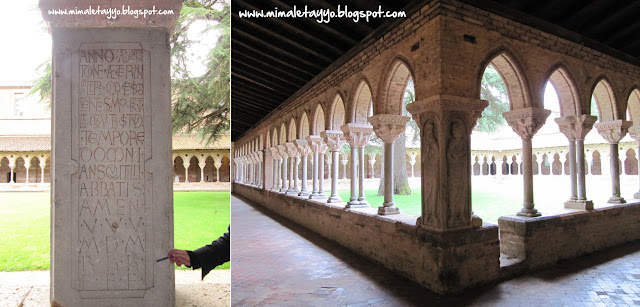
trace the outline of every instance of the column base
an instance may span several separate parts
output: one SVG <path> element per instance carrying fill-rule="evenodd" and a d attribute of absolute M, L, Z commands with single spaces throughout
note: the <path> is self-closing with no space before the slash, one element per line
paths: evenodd
<path fill-rule="evenodd" d="M 590 200 L 569 200 L 564 203 L 564 208 L 569 209 L 589 210 L 593 210 L 594 208 L 593 202 Z"/>
<path fill-rule="evenodd" d="M 321 193 L 317 193 L 315 194 L 311 194 L 309 197 L 309 199 L 323 199 L 328 197 L 325 194 Z"/>
<path fill-rule="evenodd" d="M 333 203 L 344 202 L 340 197 L 336 195 L 332 195 L 327 201 L 327 203 Z"/>
<path fill-rule="evenodd" d="M 385 206 L 380 206 L 382 207 L 378 207 L 378 214 L 381 215 L 389 215 L 400 214 L 400 211 L 398 207 L 394 206 L 387 207 Z"/>
<path fill-rule="evenodd" d="M 286 193 L 287 189 L 286 186 L 285 188 L 281 188 L 278 192 L 282 193 Z"/>
<path fill-rule="evenodd" d="M 476 215 L 472 215 L 471 223 L 473 228 L 478 227 L 482 227 L 483 223 L 483 221 L 480 217 Z"/>
<path fill-rule="evenodd" d="M 300 192 L 295 189 L 288 189 L 285 194 L 290 195 L 298 195 L 299 193 Z"/>
<path fill-rule="evenodd" d="M 638 192 L 634 194 L 634 199 L 640 199 L 640 192 Z"/>
<path fill-rule="evenodd" d="M 524 208 L 519 212 L 517 214 L 518 216 L 531 217 L 536 217 L 541 216 L 541 213 L 536 209 L 528 209 Z"/>
<path fill-rule="evenodd" d="M 365 208 L 370 207 L 367 205 L 369 204 L 365 202 L 364 205 L 362 202 L 355 200 L 350 200 L 345 207 L 346 208 Z"/>
<path fill-rule="evenodd" d="M 311 195 L 308 191 L 304 190 L 303 190 L 297 195 L 300 196 L 309 196 Z"/>
<path fill-rule="evenodd" d="M 624 198 L 617 196 L 612 196 L 607 202 L 607 203 L 614 204 L 622 204 L 626 203 L 626 200 Z"/>

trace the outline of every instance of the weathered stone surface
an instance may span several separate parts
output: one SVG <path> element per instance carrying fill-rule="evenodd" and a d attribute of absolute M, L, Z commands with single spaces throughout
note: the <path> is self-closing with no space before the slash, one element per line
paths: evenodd
<path fill-rule="evenodd" d="M 168 33 L 176 18 L 148 20 L 153 26 L 114 21 L 105 28 L 97 19 L 105 16 L 48 18 L 43 11 L 46 20 L 51 21 L 53 42 L 53 148 L 52 221 L 51 302 L 62 306 L 103 306 L 126 305 L 171 306 L 175 304 L 173 267 L 167 262 L 155 263 L 156 259 L 164 257 L 173 245 L 173 214 L 171 148 L 171 126 Z M 80 4 L 69 1 L 43 1 L 42 8 L 72 8 Z M 168 5 L 179 13 L 180 1 L 166 1 Z M 143 1 L 139 5 L 152 7 L 154 3 Z"/>

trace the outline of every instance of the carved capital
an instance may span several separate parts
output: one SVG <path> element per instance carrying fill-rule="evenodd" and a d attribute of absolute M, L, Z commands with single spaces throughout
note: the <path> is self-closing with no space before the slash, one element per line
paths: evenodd
<path fill-rule="evenodd" d="M 345 139 L 349 143 L 351 147 L 362 148 L 368 143 L 370 135 L 373 133 L 373 127 L 368 124 L 361 124 L 349 123 L 341 126 L 341 130 L 343 131 Z"/>
<path fill-rule="evenodd" d="M 279 154 L 281 158 L 288 158 L 288 154 L 286 145 L 282 144 L 281 144 L 277 146 Z"/>
<path fill-rule="evenodd" d="M 320 133 L 322 137 L 331 151 L 339 151 L 341 147 L 345 144 L 345 139 L 342 131 L 332 130 L 325 130 Z"/>
<path fill-rule="evenodd" d="M 373 126 L 373 129 L 378 137 L 385 143 L 393 143 L 405 130 L 406 123 L 410 120 L 410 117 L 406 116 L 386 114 L 378 114 L 372 116 L 368 118 L 369 123 Z"/>
<path fill-rule="evenodd" d="M 628 129 L 632 126 L 632 122 L 623 120 L 613 120 L 615 121 L 600 122 L 593 125 L 598 131 L 599 134 L 610 144 L 616 144 L 625 136 L 628 131 Z"/>
<path fill-rule="evenodd" d="M 628 130 L 628 132 L 632 138 L 636 141 L 636 144 L 640 145 L 640 126 L 634 125 L 632 125 Z"/>
<path fill-rule="evenodd" d="M 315 135 L 310 135 L 312 136 L 307 136 L 306 139 L 310 148 L 312 152 L 317 153 L 323 153 L 327 150 L 327 146 L 324 142 L 324 141 L 321 136 Z"/>
<path fill-rule="evenodd" d="M 280 155 L 279 151 L 277 147 L 278 146 L 274 146 L 269 148 L 270 152 L 271 151 L 272 158 L 277 160 L 281 158 Z"/>
<path fill-rule="evenodd" d="M 427 119 L 429 113 L 439 114 L 441 118 L 444 113 L 455 111 L 455 112 L 464 114 L 462 118 L 466 123 L 470 134 L 476 123 L 477 119 L 481 117 L 482 112 L 488 105 L 487 101 L 449 95 L 435 95 L 425 99 L 419 100 L 407 105 L 407 109 L 412 115 L 414 119 L 418 122 L 420 127 L 422 127 Z"/>
<path fill-rule="evenodd" d="M 287 153 L 289 157 L 299 157 L 300 155 L 300 154 L 297 147 L 295 143 L 291 142 L 286 142 L 288 143 L 285 143 L 287 149 Z"/>
<path fill-rule="evenodd" d="M 551 111 L 545 109 L 531 107 L 505 112 L 504 111 L 503 116 L 512 128 L 514 132 L 518 134 L 522 139 L 532 138 L 535 134 L 544 124 Z"/>
<path fill-rule="evenodd" d="M 579 140 L 583 140 L 588 133 L 593 127 L 593 124 L 597 121 L 597 117 L 589 115 L 584 114 L 580 115 L 573 115 L 556 118 L 555 120 L 558 125 L 560 130 L 568 139 L 572 141 Z"/>
<path fill-rule="evenodd" d="M 308 144 L 308 141 L 301 139 L 298 139 L 294 140 L 294 142 L 295 146 L 296 144 L 297 149 L 301 156 L 306 156 L 311 153 L 311 150 Z"/>

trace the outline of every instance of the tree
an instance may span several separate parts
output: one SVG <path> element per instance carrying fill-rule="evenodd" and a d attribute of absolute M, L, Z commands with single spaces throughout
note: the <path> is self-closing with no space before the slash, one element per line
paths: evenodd
<path fill-rule="evenodd" d="M 230 119 L 230 6 L 228 0 L 189 0 L 184 3 L 170 40 L 170 53 L 172 61 L 172 118 L 173 132 L 197 132 L 207 143 L 215 141 L 221 135 L 228 134 Z M 190 57 L 188 50 L 195 42 L 187 36 L 189 27 L 199 20 L 212 21 L 215 25 L 206 27 L 202 34 L 211 31 L 218 31 L 218 37 L 215 47 L 208 52 L 205 60 L 206 72 L 201 76 L 191 76 L 186 66 Z M 38 94 L 41 102 L 50 107 L 52 95 L 51 76 L 51 58 L 39 66 L 41 76 L 34 80 L 31 95 Z"/>
<path fill-rule="evenodd" d="M 481 132 L 495 132 L 506 123 L 506 122 L 501 113 L 509 111 L 508 98 L 506 87 L 499 73 L 492 65 L 488 65 L 483 75 L 481 83 L 481 98 L 486 100 L 490 103 L 482 112 L 482 117 L 478 119 L 474 130 Z"/>

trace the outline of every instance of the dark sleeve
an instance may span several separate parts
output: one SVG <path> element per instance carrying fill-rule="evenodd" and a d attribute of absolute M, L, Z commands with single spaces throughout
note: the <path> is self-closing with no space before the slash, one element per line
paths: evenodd
<path fill-rule="evenodd" d="M 194 269 L 202 268 L 202 278 L 208 274 L 213 268 L 226 262 L 230 261 L 230 225 L 227 232 L 219 238 L 210 244 L 193 251 L 188 251 L 189 257 L 190 255 L 191 267 Z"/>

